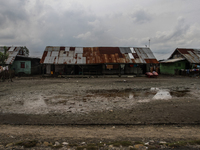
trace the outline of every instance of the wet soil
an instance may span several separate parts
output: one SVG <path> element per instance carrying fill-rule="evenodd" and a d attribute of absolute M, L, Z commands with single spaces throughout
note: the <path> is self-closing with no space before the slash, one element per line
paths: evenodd
<path fill-rule="evenodd" d="M 199 116 L 200 112 L 200 100 L 199 96 L 200 92 L 200 80 L 197 78 L 181 77 L 171 77 L 149 78 L 142 77 L 134 78 L 75 78 L 71 79 L 57 78 L 32 78 L 20 78 L 14 79 L 14 82 L 5 82 L 1 83 L 0 98 L 0 123 L 3 124 L 80 124 L 133 124 L 199 124 L 200 120 Z"/>
<path fill-rule="evenodd" d="M 12 142 L 13 140 L 24 139 L 31 139 L 54 140 L 65 139 L 72 142 L 80 142 L 85 140 L 90 141 L 107 140 L 133 140 L 156 139 L 165 140 L 200 139 L 199 131 L 200 117 L 199 119 L 200 109 L 200 78 L 161 76 L 158 78 L 148 78 L 144 77 L 130 78 L 72 78 L 68 79 L 62 78 L 50 78 L 32 77 L 16 78 L 11 82 L 1 82 L 0 95 L 0 141 Z M 159 91 L 160 97 L 155 98 Z"/>

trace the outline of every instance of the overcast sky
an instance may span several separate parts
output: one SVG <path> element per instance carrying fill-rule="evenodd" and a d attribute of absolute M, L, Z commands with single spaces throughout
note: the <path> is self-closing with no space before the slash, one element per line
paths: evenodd
<path fill-rule="evenodd" d="M 200 0 L 0 0 L 0 45 L 14 45 L 18 46 L 22 45 L 27 47 L 30 51 L 30 56 L 37 56 L 41 57 L 46 46 L 81 46 L 88 47 L 93 46 L 140 47 L 149 46 L 149 38 L 150 40 L 150 47 L 154 54 L 158 60 L 169 57 L 172 52 L 178 47 L 185 48 L 200 48 Z"/>

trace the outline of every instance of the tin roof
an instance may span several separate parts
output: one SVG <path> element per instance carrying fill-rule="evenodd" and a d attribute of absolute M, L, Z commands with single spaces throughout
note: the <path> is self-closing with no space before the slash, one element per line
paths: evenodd
<path fill-rule="evenodd" d="M 161 63 L 171 63 L 179 61 L 185 60 L 185 58 L 176 58 L 174 59 L 170 59 L 162 61 L 159 62 Z"/>
<path fill-rule="evenodd" d="M 40 63 L 45 64 L 91 64 L 112 63 L 158 63 L 157 59 L 155 57 L 150 49 L 145 47 L 146 48 L 128 47 L 59 47 L 47 46 L 44 52 L 41 60 Z"/>
<path fill-rule="evenodd" d="M 177 48 L 170 57 L 171 58 L 175 57 L 175 55 L 177 52 L 181 54 L 180 58 L 181 57 L 182 57 L 186 59 L 191 63 L 195 63 L 199 64 L 200 62 L 200 49 L 193 49 L 181 48 Z"/>
<path fill-rule="evenodd" d="M 9 55 L 7 61 L 6 59 L 6 64 L 12 64 L 14 61 L 17 55 L 19 56 L 23 56 L 25 54 L 21 53 L 22 54 L 19 53 L 22 47 L 18 47 L 12 46 L 10 47 L 6 47 L 8 48 L 7 52 Z M 4 48 L 2 45 L 0 48 L 0 52 L 4 53 Z"/>

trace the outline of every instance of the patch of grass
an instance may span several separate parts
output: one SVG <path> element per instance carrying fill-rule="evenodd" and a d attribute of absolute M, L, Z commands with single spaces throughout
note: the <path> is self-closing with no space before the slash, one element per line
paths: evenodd
<path fill-rule="evenodd" d="M 132 142 L 128 141 L 122 141 L 119 143 L 123 146 L 126 146 L 127 147 L 132 145 Z"/>
<path fill-rule="evenodd" d="M 148 148 L 150 150 L 160 149 L 160 146 L 158 145 L 149 145 Z"/>
<path fill-rule="evenodd" d="M 116 142 L 107 143 L 107 145 L 113 145 L 115 147 L 120 147 L 120 145 L 126 147 L 133 145 L 132 144 L 132 142 L 128 141 L 114 141 Z"/>
<path fill-rule="evenodd" d="M 200 145 L 200 140 L 191 140 L 193 141 L 189 141 L 187 142 L 191 145 Z"/>
<path fill-rule="evenodd" d="M 98 146 L 100 147 L 104 147 L 104 143 L 99 143 Z"/>
<path fill-rule="evenodd" d="M 19 146 L 23 146 L 23 142 L 21 141 L 16 142 L 14 145 Z"/>
<path fill-rule="evenodd" d="M 78 146 L 78 144 L 69 144 L 70 147 Z"/>
<path fill-rule="evenodd" d="M 75 149 L 78 150 L 82 150 L 87 147 L 85 146 L 79 146 Z"/>
<path fill-rule="evenodd" d="M 131 146 L 130 150 L 138 150 L 136 148 L 132 148 Z"/>
<path fill-rule="evenodd" d="M 98 147 L 96 146 L 87 146 L 86 149 L 89 150 L 98 150 Z"/>
<path fill-rule="evenodd" d="M 187 142 L 185 141 L 177 141 L 179 142 L 169 143 L 165 144 L 170 147 L 177 147 L 186 146 L 187 144 Z"/>
<path fill-rule="evenodd" d="M 144 144 L 144 143 L 139 141 L 135 141 L 134 143 L 135 145 L 138 144 Z"/>
<path fill-rule="evenodd" d="M 115 147 L 120 147 L 121 144 L 116 142 L 116 143 L 111 144 Z"/>
<path fill-rule="evenodd" d="M 196 140 L 196 142 L 195 140 L 196 144 L 200 145 L 200 140 Z"/>
<path fill-rule="evenodd" d="M 23 147 L 28 148 L 36 146 L 37 142 L 36 140 L 31 140 L 33 141 L 20 141 L 15 143 L 14 145 L 21 146 L 25 146 Z"/>
<path fill-rule="evenodd" d="M 157 147 L 152 145 L 150 145 L 149 144 L 148 149 L 151 150 L 157 149 Z"/>
<path fill-rule="evenodd" d="M 200 140 L 193 140 L 189 141 L 181 141 L 170 143 L 166 143 L 167 146 L 172 147 L 180 147 L 188 145 L 186 144 L 195 145 L 200 145 Z"/>
<path fill-rule="evenodd" d="M 52 146 L 52 148 L 58 149 L 63 147 L 61 144 L 60 145 Z"/>
<path fill-rule="evenodd" d="M 95 146 L 97 145 L 93 143 L 89 143 L 89 144 L 86 145 L 88 146 Z"/>
<path fill-rule="evenodd" d="M 192 145 L 196 145 L 196 142 L 194 141 L 189 141 L 188 144 Z"/>
<path fill-rule="evenodd" d="M 26 148 L 28 148 L 36 146 L 37 142 L 38 141 L 34 140 L 32 141 L 28 141 L 22 142 L 22 145 Z"/>

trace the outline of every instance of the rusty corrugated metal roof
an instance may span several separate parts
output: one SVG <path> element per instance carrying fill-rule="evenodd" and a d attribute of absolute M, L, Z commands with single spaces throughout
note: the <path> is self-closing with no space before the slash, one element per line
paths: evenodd
<path fill-rule="evenodd" d="M 199 64 L 200 62 L 200 49 L 182 48 L 177 48 L 174 52 L 170 57 L 171 58 L 181 57 L 186 59 L 191 63 L 195 63 Z M 177 52 L 181 54 L 181 56 L 175 56 Z"/>
<path fill-rule="evenodd" d="M 109 64 L 116 63 L 143 63 L 141 64 L 150 63 L 158 63 L 158 62 L 150 49 L 145 47 L 146 48 L 128 47 L 59 47 L 47 46 L 44 52 L 41 60 L 40 63 L 45 64 L 98 64 L 105 63 Z"/>
<path fill-rule="evenodd" d="M 9 55 L 7 61 L 6 59 L 6 64 L 12 64 L 14 61 L 17 55 L 21 56 L 24 56 L 22 55 L 24 54 L 20 55 L 19 52 L 21 49 L 21 47 L 18 47 L 13 46 L 9 47 L 6 48 L 8 48 L 7 52 Z M 4 53 L 4 48 L 2 45 L 0 48 L 0 52 Z"/>

